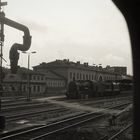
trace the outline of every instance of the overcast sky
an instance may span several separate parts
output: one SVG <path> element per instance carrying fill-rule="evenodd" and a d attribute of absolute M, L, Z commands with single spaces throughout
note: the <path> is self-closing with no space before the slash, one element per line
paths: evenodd
<path fill-rule="evenodd" d="M 31 54 L 31 67 L 39 64 L 43 62 L 48 62 L 53 61 L 57 59 L 68 59 L 75 62 L 77 61 L 81 61 L 81 63 L 87 62 L 91 65 L 96 64 L 102 64 L 103 68 L 107 65 L 114 66 L 127 66 L 128 70 L 128 74 L 132 74 L 131 53 L 130 43 L 128 31 L 126 23 L 122 15 L 114 5 L 111 0 L 7 0 L 8 5 L 3 8 L 7 18 L 11 19 L 20 23 L 28 27 L 32 36 L 32 43 L 29 51 L 37 51 L 37 54 Z M 5 59 L 9 62 L 9 51 L 11 47 L 15 42 L 22 43 L 22 38 L 23 34 L 22 32 L 7 26 L 5 26 L 5 35 L 4 50 L 3 54 Z M 20 53 L 19 65 L 22 66 L 27 67 L 27 55 Z M 3 64 L 5 66 L 7 65 L 4 61 Z"/>

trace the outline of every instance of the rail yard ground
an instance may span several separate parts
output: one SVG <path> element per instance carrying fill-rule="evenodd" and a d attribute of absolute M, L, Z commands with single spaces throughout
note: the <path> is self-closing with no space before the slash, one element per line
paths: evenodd
<path fill-rule="evenodd" d="M 7 103 L 5 98 L 5 104 L 3 101 L 3 110 L 10 108 L 14 111 L 2 112 L 7 116 L 7 121 L 5 130 L 1 131 L 1 134 L 6 134 L 8 132 L 15 130 L 22 130 L 43 126 L 64 120 L 74 117 L 90 113 L 96 113 L 96 115 L 106 114 L 102 117 L 100 117 L 85 123 L 78 125 L 74 127 L 63 130 L 47 137 L 48 140 L 82 140 L 80 139 L 87 140 L 98 140 L 107 136 L 107 139 L 111 138 L 112 136 L 120 131 L 132 122 L 133 118 L 133 114 L 132 95 L 126 95 L 124 96 L 106 97 L 93 99 L 73 100 L 68 100 L 63 96 L 54 96 L 50 97 L 36 98 L 32 99 L 32 101 L 28 102 L 25 100 L 18 99 L 14 102 L 9 99 Z M 123 133 L 123 140 L 132 140 L 132 127 Z M 115 114 L 117 114 L 127 107 L 126 111 L 120 115 L 112 122 L 110 118 Z M 124 103 L 126 104 L 121 107 L 115 109 L 111 107 L 115 106 L 119 106 Z M 9 117 L 15 114 L 15 118 L 13 119 Z M 17 107 L 17 110 L 13 109 Z M 9 108 L 8 104 L 11 106 Z M 41 138 L 44 139 L 46 138 Z M 16 105 L 17 102 L 17 106 Z"/>

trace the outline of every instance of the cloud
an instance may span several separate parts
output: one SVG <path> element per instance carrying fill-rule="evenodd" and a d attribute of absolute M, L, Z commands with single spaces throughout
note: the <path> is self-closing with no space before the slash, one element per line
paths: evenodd
<path fill-rule="evenodd" d="M 106 55 L 103 59 L 105 60 L 103 61 L 110 62 L 115 62 L 117 64 L 124 64 L 125 60 L 123 57 L 111 54 Z"/>
<path fill-rule="evenodd" d="M 24 24 L 24 25 L 29 27 L 31 30 L 43 33 L 46 33 L 48 29 L 47 26 L 43 25 L 42 25 L 39 23 L 38 23 L 35 21 L 24 20 L 22 19 L 23 20 L 18 20 L 19 23 Z"/>
<path fill-rule="evenodd" d="M 113 54 L 109 54 L 105 56 L 105 59 L 108 61 L 112 60 L 111 61 L 124 62 L 124 58 L 119 56 L 111 55 Z"/>

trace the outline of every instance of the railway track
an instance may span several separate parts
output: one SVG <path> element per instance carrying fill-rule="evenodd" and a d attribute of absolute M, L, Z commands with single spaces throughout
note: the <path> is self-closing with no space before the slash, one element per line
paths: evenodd
<path fill-rule="evenodd" d="M 18 114 L 24 114 L 22 113 L 29 114 L 27 113 L 31 110 L 32 113 L 33 109 L 35 111 L 38 109 L 46 107 L 49 108 L 47 107 L 52 107 L 54 106 L 55 108 L 55 105 L 51 103 L 47 102 L 40 102 L 42 103 L 38 102 L 40 103 L 33 101 L 35 102 L 29 102 L 25 103 L 27 102 L 17 103 L 18 104 L 14 103 L 6 105 L 9 107 L 3 107 L 1 112 L 2 114 L 8 116 L 6 115 L 13 114 L 14 117 L 16 113 L 18 110 Z M 88 105 L 96 107 L 100 107 L 104 106 L 104 107 L 106 106 L 107 107 L 111 105 L 113 104 L 111 103 L 115 103 L 114 101 L 116 100 L 113 99 L 109 99 L 111 100 L 106 101 L 104 105 L 104 100 L 101 100 L 97 102 L 93 102 L 83 103 L 84 105 Z M 120 103 L 124 101 L 126 101 L 122 99 L 127 99 L 125 100 L 129 99 L 128 100 L 129 103 L 130 99 L 133 100 L 130 98 L 126 97 L 128 98 L 118 98 L 117 101 L 116 105 L 117 104 L 120 102 Z M 13 105 L 15 106 L 12 106 Z"/>
<path fill-rule="evenodd" d="M 13 102 L 13 105 L 16 101 L 16 103 L 19 102 L 17 103 L 24 102 L 29 103 L 29 101 L 27 101 L 27 97 L 23 96 L 19 97 L 11 97 L 7 98 L 9 97 L 3 98 L 1 99 L 2 103 L 2 105 L 6 104 L 4 105 L 8 104 L 12 104 Z M 35 99 L 42 98 L 44 97 L 32 97 L 33 101 Z"/>
<path fill-rule="evenodd" d="M 6 134 L 1 134 L 0 137 L 1 140 L 13 140 L 11 139 L 18 140 L 23 140 L 21 139 L 28 140 L 34 140 L 43 139 L 43 138 L 54 134 L 58 132 L 62 131 L 66 129 L 80 125 L 87 122 L 92 121 L 98 118 L 105 116 L 107 114 L 100 112 L 91 112 L 93 113 L 88 113 L 80 115 L 63 120 L 53 123 L 39 127 L 38 127 L 31 129 L 19 132 L 15 132 L 8 134 L 8 132 L 6 137 Z M 121 104 L 116 106 L 107 108 L 104 110 L 110 109 L 114 109 L 119 108 L 126 105 L 127 104 Z"/>
<path fill-rule="evenodd" d="M 2 100 L 2 103 L 11 103 L 17 101 L 24 101 L 28 99 L 24 97 L 8 97 L 10 98 L 7 97 L 5 98 L 0 99 Z"/>
<path fill-rule="evenodd" d="M 32 109 L 30 110 L 36 109 L 42 107 L 46 107 L 57 106 L 50 103 L 35 103 L 33 104 L 25 104 L 20 106 L 8 107 L 2 108 L 1 113 L 8 113 L 9 114 L 11 112 L 17 111 L 15 112 L 19 111 L 22 111 Z"/>
<path fill-rule="evenodd" d="M 109 138 L 108 140 L 115 140 L 121 137 L 121 135 L 123 135 L 127 130 L 133 126 L 133 123 L 131 123 L 129 124 L 123 128 L 118 132 Z"/>
<path fill-rule="evenodd" d="M 98 139 L 99 140 L 112 140 L 121 139 L 119 140 L 123 139 L 121 137 L 127 130 L 133 126 L 133 123 L 129 123 L 129 124 L 116 133 L 109 138 L 108 137 L 107 135 L 104 136 Z"/>
<path fill-rule="evenodd" d="M 6 116 L 7 123 L 8 122 L 9 122 L 21 119 L 25 118 L 29 116 L 33 117 L 36 116 L 40 115 L 44 113 L 50 113 L 48 112 L 52 113 L 50 112 L 60 111 L 64 111 L 69 110 L 67 107 L 67 109 L 64 107 L 56 107 L 54 106 L 53 108 L 53 105 L 51 109 L 46 109 L 46 105 L 44 110 L 44 108 L 42 108 L 33 110 L 33 109 L 29 112 L 30 111 L 26 112 L 23 112 L 23 110 L 20 114 L 19 111 L 17 115 L 17 113 L 15 113 L 12 115 Z M 105 106 L 104 104 L 104 108 L 109 108 L 110 106 L 110 104 L 109 104 Z M 129 105 L 129 103 L 128 101 L 126 104 L 126 106 L 128 102 Z"/>
<path fill-rule="evenodd" d="M 67 100 L 68 104 L 69 103 L 77 102 L 78 101 L 78 103 L 81 103 L 86 105 L 90 104 L 89 102 L 91 101 L 95 103 L 105 102 L 103 101 L 107 102 L 105 101 L 114 101 L 115 99 L 119 100 L 122 99 L 120 100 L 125 100 L 129 99 L 127 100 L 131 99 L 132 101 L 132 96 L 118 96 L 112 97 L 112 96 L 110 97 L 98 97 L 97 99 L 97 97 L 93 99 L 83 100 L 80 99 L 78 100 Z M 23 105 L 36 104 L 39 102 L 35 101 L 28 102 L 25 100 L 20 99 L 18 100 L 10 101 L 7 105 L 7 101 L 6 104 L 4 101 L 2 104 L 2 108 L 7 108 L 13 106 L 17 107 Z M 65 101 L 66 99 L 65 98 L 63 99 L 59 98 L 61 99 L 56 99 L 58 98 L 54 99 L 60 101 Z"/>
<path fill-rule="evenodd" d="M 82 103 L 85 105 L 95 106 L 93 107 L 97 106 L 95 107 L 101 107 L 106 105 L 110 105 L 114 103 L 114 104 L 128 101 L 128 102 L 132 101 L 132 98 L 127 98 L 123 99 L 121 98 L 118 98 L 114 99 L 106 100 L 102 100 L 95 102 Z"/>
<path fill-rule="evenodd" d="M 8 103 L 3 103 L 2 106 L 2 108 L 7 108 L 13 106 L 11 107 L 17 106 L 28 105 L 33 104 L 37 104 L 38 102 L 33 101 L 29 102 L 25 101 L 16 102 L 18 101 L 10 103 L 6 104 Z"/>
<path fill-rule="evenodd" d="M 10 103 L 23 101 L 30 102 L 28 101 L 27 101 L 27 97 L 25 96 L 13 96 L 15 97 L 11 96 L 13 97 L 3 97 L 1 98 L 2 104 L 5 104 Z M 45 98 L 43 97 L 47 98 L 46 97 L 58 96 L 58 94 L 54 95 L 51 94 L 47 96 L 32 96 L 31 99 L 35 100 L 33 99 Z M 61 95 L 60 94 L 60 96 L 61 96 Z"/>
<path fill-rule="evenodd" d="M 2 106 L 2 110 L 1 113 L 9 112 L 7 113 L 14 111 L 20 110 L 31 109 L 39 107 L 49 106 L 53 105 L 52 104 L 45 102 L 46 103 L 31 102 L 20 102 L 22 103 L 17 103 L 7 104 Z M 105 106 L 104 102 L 105 100 L 98 100 L 100 101 L 90 102 L 81 103 L 84 105 L 94 105 L 92 106 L 96 107 L 94 106 L 99 107 L 104 105 Z M 130 98 L 121 99 L 123 98 L 118 98 L 116 99 L 112 99 L 106 100 L 106 105 L 107 104 L 109 105 L 116 100 L 117 100 L 118 103 L 119 99 L 121 103 L 123 99 L 124 101 L 128 99 L 130 102 L 130 99 L 133 100 Z"/>
<path fill-rule="evenodd" d="M 56 107 L 58 108 L 54 108 L 42 110 L 36 111 L 25 113 L 13 115 L 6 116 L 6 122 L 8 123 L 14 121 L 16 121 L 20 119 L 24 119 L 28 117 L 33 117 L 38 116 L 45 113 L 51 113 L 62 112 L 70 110 L 68 108 Z"/>
<path fill-rule="evenodd" d="M 106 98 L 101 98 L 96 100 L 95 99 L 93 103 L 97 104 L 98 103 L 109 102 L 113 102 L 117 100 L 117 101 L 121 101 L 125 100 L 123 101 L 128 100 L 132 100 L 132 97 L 117 97 L 111 98 L 113 97 L 110 97 Z M 90 105 L 92 103 L 90 102 L 84 102 L 85 105 Z M 91 99 L 91 101 L 92 101 L 92 100 Z"/>

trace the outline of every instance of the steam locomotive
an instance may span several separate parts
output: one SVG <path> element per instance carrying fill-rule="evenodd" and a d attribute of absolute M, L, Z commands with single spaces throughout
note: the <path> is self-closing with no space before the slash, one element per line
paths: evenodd
<path fill-rule="evenodd" d="M 114 82 L 112 81 L 108 81 L 104 82 L 102 81 L 96 82 L 98 81 L 82 80 L 78 80 L 76 81 L 71 81 L 68 85 L 68 86 L 66 94 L 67 99 L 72 99 L 87 98 L 91 98 L 101 96 L 111 96 L 115 95 L 120 94 L 120 87 L 119 83 Z"/>

